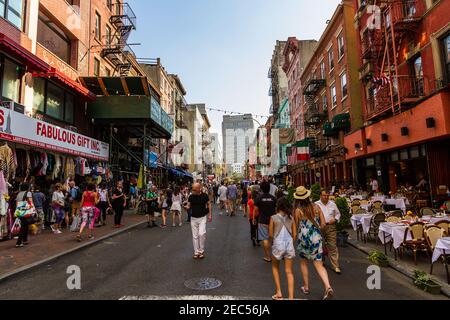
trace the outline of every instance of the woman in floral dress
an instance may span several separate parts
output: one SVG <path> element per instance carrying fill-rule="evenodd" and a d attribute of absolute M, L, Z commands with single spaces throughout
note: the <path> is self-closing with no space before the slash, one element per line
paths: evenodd
<path fill-rule="evenodd" d="M 325 289 L 324 300 L 332 299 L 334 293 L 329 281 L 328 275 L 323 263 L 323 241 L 320 229 L 324 228 L 326 224 L 324 216 L 319 206 L 312 203 L 310 197 L 312 192 L 304 187 L 298 187 L 294 196 L 296 202 L 295 221 L 298 228 L 298 234 L 296 247 L 298 256 L 300 257 L 300 264 L 304 286 L 301 289 L 305 295 L 309 295 L 309 278 L 308 261 L 313 261 L 314 266 L 324 285 Z"/>

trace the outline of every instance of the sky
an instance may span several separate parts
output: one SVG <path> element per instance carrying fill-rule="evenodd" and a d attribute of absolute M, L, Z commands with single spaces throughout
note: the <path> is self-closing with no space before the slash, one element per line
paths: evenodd
<path fill-rule="evenodd" d="M 285 40 L 292 35 L 300 39 L 319 39 L 326 26 L 326 21 L 331 18 L 340 0 L 162 0 L 128 0 L 137 16 L 137 29 L 130 38 L 129 42 L 142 44 L 133 48 L 138 58 L 161 58 L 161 62 L 168 72 L 179 75 L 187 93 L 186 99 L 188 103 L 204 103 L 209 107 L 233 111 L 264 115 L 269 115 L 271 100 L 268 94 L 270 82 L 267 76 L 276 40 Z M 221 125 L 223 113 L 207 111 L 212 125 L 211 131 L 221 134 Z M 267 118 L 256 118 L 261 122 L 265 122 Z"/>

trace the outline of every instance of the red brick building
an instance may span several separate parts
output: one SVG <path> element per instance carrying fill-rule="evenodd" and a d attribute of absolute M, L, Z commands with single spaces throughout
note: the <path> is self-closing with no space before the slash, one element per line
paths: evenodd
<path fill-rule="evenodd" d="M 323 187 L 337 186 L 351 178 L 352 174 L 351 162 L 345 160 L 344 135 L 362 126 L 361 107 L 360 108 L 361 94 L 359 88 L 358 67 L 359 69 L 358 53 L 355 49 L 356 34 L 353 22 L 355 11 L 351 1 L 344 1 L 337 8 L 322 35 L 311 58 L 304 68 L 301 74 L 299 92 L 301 121 L 304 125 L 301 140 L 309 145 L 311 159 L 300 164 L 298 171 L 300 176 L 299 183 L 303 185 L 311 185 L 317 182 Z"/>
<path fill-rule="evenodd" d="M 366 5 L 367 1 L 354 0 L 358 33 L 357 49 L 360 53 L 360 74 L 364 127 L 345 137 L 345 146 L 349 150 L 345 159 L 352 162 L 355 169 L 353 173 L 354 178 L 363 188 L 370 177 L 377 177 L 384 192 L 395 191 L 402 185 L 416 186 L 423 177 L 428 183 L 433 199 L 439 199 L 440 185 L 444 191 L 450 186 L 450 111 L 449 107 L 450 101 L 449 83 L 450 79 L 450 26 L 449 21 L 450 1 L 441 0 L 375 1 L 376 7 Z M 381 12 L 379 16 L 374 15 L 377 11 Z"/>

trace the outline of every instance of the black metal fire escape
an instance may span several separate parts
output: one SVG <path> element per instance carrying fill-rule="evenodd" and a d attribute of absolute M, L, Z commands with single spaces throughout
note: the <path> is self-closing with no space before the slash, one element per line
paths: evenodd
<path fill-rule="evenodd" d="M 115 13 L 110 18 L 110 22 L 114 29 L 114 33 L 108 36 L 107 34 L 106 44 L 101 53 L 101 57 L 108 59 L 114 65 L 116 69 L 115 71 L 121 75 L 119 76 L 127 76 L 132 66 L 128 58 L 128 55 L 133 53 L 127 43 L 130 35 L 133 30 L 136 30 L 136 16 L 128 3 L 118 2 L 114 4 L 112 9 Z"/>

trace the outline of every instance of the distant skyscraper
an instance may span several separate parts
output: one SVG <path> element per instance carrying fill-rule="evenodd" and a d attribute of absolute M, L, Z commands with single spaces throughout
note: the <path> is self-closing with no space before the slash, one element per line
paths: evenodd
<path fill-rule="evenodd" d="M 232 172 L 232 168 L 234 164 L 240 164 L 244 165 L 248 159 L 249 155 L 248 150 L 250 144 L 253 140 L 255 130 L 254 127 L 254 123 L 252 114 L 245 114 L 247 115 L 229 116 L 223 116 L 222 128 L 223 146 L 223 158 L 227 166 L 227 171 L 230 175 Z"/>

